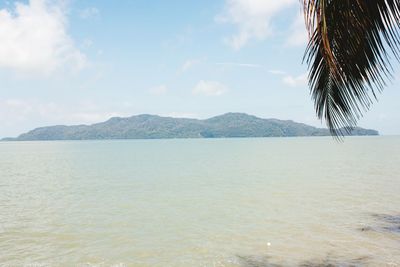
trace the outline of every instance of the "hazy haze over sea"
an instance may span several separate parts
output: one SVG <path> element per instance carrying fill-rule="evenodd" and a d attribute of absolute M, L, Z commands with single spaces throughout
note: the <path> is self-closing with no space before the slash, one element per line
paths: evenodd
<path fill-rule="evenodd" d="M 400 137 L 349 137 L 341 144 L 328 137 L 309 138 L 202 139 L 162 140 L 32 142 L 0 142 L 0 266 L 23 266 L 27 264 L 41 264 L 45 266 L 186 266 L 296 266 L 302 264 L 321 264 L 375 266 L 400 266 Z"/>

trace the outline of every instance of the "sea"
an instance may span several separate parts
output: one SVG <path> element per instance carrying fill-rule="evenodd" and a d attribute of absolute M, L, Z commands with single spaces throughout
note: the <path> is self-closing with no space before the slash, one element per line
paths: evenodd
<path fill-rule="evenodd" d="M 33 266 L 102 266 L 106 267 L 141 266 L 213 266 L 266 267 L 289 266 L 400 266 L 400 136 L 380 136 L 376 137 L 347 137 L 340 141 L 326 137 L 208 139 L 66 141 L 0 142 L 0 267 Z"/>

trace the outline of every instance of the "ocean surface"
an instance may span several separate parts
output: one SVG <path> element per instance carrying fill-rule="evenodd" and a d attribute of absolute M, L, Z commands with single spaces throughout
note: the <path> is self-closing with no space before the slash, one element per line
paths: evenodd
<path fill-rule="evenodd" d="M 284 266 L 400 266 L 400 137 L 348 137 L 341 144 L 329 137 L 310 138 L 206 139 L 101 141 L 27 142 L 0 142 L 0 266 L 238 266 L 251 267 Z"/>

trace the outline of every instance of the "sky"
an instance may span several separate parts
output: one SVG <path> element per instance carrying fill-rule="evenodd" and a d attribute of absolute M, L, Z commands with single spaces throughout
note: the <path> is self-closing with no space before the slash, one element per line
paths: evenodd
<path fill-rule="evenodd" d="M 204 0 L 200 1 L 164 0 L 40 0 L 10 1 L 0 0 L 0 137 L 14 136 L 40 126 L 56 125 L 89 124 L 103 121 L 115 116 L 125 117 L 144 113 L 166 116 L 198 118 L 202 119 L 229 112 L 243 112 L 265 118 L 288 119 L 324 128 L 324 123 L 317 120 L 307 84 L 307 67 L 302 61 L 307 40 L 299 0 Z M 379 130 L 384 135 L 400 134 L 399 89 L 400 72 L 395 64 L 394 78 L 371 109 L 359 122 L 360 126 Z"/>

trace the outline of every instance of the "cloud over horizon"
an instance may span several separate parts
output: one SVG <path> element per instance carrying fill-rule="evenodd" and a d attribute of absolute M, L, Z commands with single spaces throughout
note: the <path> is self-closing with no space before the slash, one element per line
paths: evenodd
<path fill-rule="evenodd" d="M 306 86 L 308 81 L 308 74 L 307 72 L 297 76 L 287 75 L 282 79 L 283 83 L 291 87 Z"/>
<path fill-rule="evenodd" d="M 219 82 L 215 81 L 208 81 L 202 80 L 196 84 L 192 91 L 194 95 L 213 96 L 219 96 L 227 92 L 228 88 L 223 84 Z"/>

